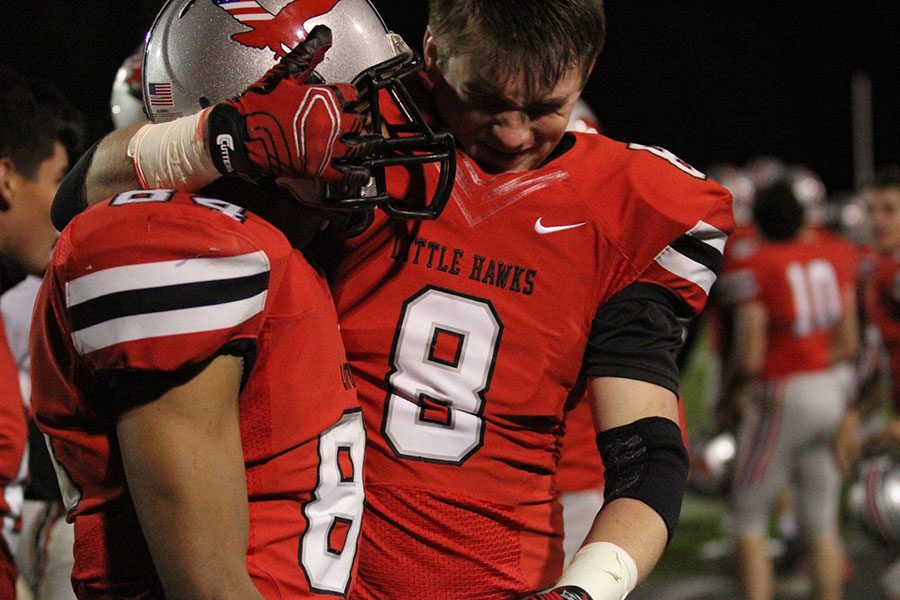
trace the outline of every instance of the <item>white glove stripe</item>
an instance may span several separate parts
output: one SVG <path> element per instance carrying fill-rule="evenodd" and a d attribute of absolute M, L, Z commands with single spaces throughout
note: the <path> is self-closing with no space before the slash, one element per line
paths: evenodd
<path fill-rule="evenodd" d="M 331 129 L 321 162 L 313 176 L 318 177 L 324 172 L 332 157 L 334 146 L 340 134 L 340 125 L 339 121 L 340 107 L 330 91 L 320 88 L 309 88 L 295 115 L 294 124 L 295 145 L 299 148 L 302 171 L 309 173 L 307 167 L 306 128 L 306 122 L 318 102 L 322 102 L 331 120 Z"/>

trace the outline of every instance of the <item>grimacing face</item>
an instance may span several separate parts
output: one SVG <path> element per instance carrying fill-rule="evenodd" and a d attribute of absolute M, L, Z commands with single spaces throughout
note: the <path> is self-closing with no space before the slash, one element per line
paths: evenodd
<path fill-rule="evenodd" d="M 430 32 L 426 32 L 424 44 L 425 66 L 434 84 L 432 94 L 440 120 L 456 137 L 458 145 L 487 173 L 518 172 L 536 168 L 547 158 L 565 134 L 569 118 L 583 87 L 580 69 L 571 67 L 552 89 L 529 91 L 522 73 L 504 82 L 492 80 L 478 60 L 478 56 L 454 55 L 447 58 L 440 69 L 437 64 L 438 50 Z"/>
<path fill-rule="evenodd" d="M 879 189 L 871 189 L 866 192 L 866 204 L 871 226 L 874 242 L 880 252 L 889 252 L 900 249 L 900 187 L 893 186 Z"/>

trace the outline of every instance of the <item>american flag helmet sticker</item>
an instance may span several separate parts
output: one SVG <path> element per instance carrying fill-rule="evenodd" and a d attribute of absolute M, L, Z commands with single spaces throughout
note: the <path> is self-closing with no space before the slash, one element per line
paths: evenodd
<path fill-rule="evenodd" d="M 148 84 L 148 91 L 149 101 L 151 106 L 170 107 L 174 107 L 174 102 L 171 82 L 157 82 Z"/>

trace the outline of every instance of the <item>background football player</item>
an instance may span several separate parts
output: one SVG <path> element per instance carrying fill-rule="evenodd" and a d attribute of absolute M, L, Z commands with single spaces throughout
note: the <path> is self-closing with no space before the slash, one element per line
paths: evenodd
<path fill-rule="evenodd" d="M 885 424 L 874 432 L 863 433 L 865 418 L 882 408 L 882 399 L 875 395 L 859 398 L 862 402 L 850 408 L 842 421 L 835 445 L 838 463 L 844 472 L 850 472 L 862 456 L 880 453 L 891 454 L 896 457 L 900 448 L 900 348 L 900 292 L 897 281 L 900 276 L 900 259 L 897 254 L 900 247 L 900 166 L 891 165 L 880 168 L 875 179 L 864 191 L 873 243 L 881 254 L 866 292 L 866 314 L 878 330 L 888 357 L 891 387 L 890 400 L 890 417 Z M 900 559 L 883 574 L 882 582 L 890 598 L 900 598 Z"/>
<path fill-rule="evenodd" d="M 74 527 L 66 521 L 65 508 L 45 441 L 31 418 L 29 424 L 29 480 L 23 507 L 22 539 L 17 556 L 20 574 L 34 600 L 63 600 L 75 598 L 71 583 L 73 559 Z M 40 284 L 40 278 L 31 275 L 0 298 L 0 308 L 8 325 L 7 330 L 10 346 L 19 369 L 26 402 L 30 397 L 30 357 L 28 343 L 33 306 Z M 110 101 L 110 114 L 115 127 L 121 127 L 145 121 L 141 90 L 142 47 L 124 60 L 113 82 Z"/>
<path fill-rule="evenodd" d="M 82 132 L 81 119 L 61 94 L 46 82 L 28 81 L 9 67 L 0 64 L 4 85 L 0 93 L 0 260 L 2 267 L 3 318 L 11 340 L 19 342 L 9 347 L 6 333 L 0 333 L 0 364 L 2 368 L 0 402 L 2 421 L 0 428 L 0 483 L 5 487 L 0 497 L 0 511 L 3 517 L 3 534 L 0 540 L 0 562 L 3 574 L 0 584 L 0 597 L 15 597 L 16 568 L 12 563 L 13 553 L 29 592 L 38 591 L 42 583 L 28 531 L 38 513 L 44 510 L 58 512 L 56 506 L 47 501 L 47 491 L 39 483 L 39 467 L 30 457 L 39 452 L 45 443 L 36 428 L 28 433 L 28 445 L 37 451 L 26 452 L 26 423 L 23 402 L 28 400 L 27 356 L 27 333 L 31 313 L 27 294 L 46 267 L 57 234 L 49 221 L 50 206 L 58 185 L 68 168 L 70 156 L 77 152 Z M 24 522 L 26 530 L 21 538 L 18 533 Z M 16 301 L 24 292 L 25 300 L 21 304 Z M 19 368 L 25 369 L 20 380 Z"/>
<path fill-rule="evenodd" d="M 856 251 L 849 243 L 819 229 L 807 220 L 791 179 L 782 179 L 758 192 L 754 207 L 755 224 L 763 240 L 745 270 L 744 292 L 735 314 L 735 388 L 759 385 L 746 396 L 751 400 L 742 413 L 732 494 L 739 563 L 746 597 L 753 599 L 771 598 L 775 581 L 765 546 L 770 511 L 782 490 L 793 483 L 801 533 L 812 550 L 818 599 L 841 597 L 842 554 L 838 531 L 838 510 L 841 479 L 831 451 L 831 442 L 849 399 L 846 387 L 832 365 L 856 356 L 859 342 L 855 295 Z"/>

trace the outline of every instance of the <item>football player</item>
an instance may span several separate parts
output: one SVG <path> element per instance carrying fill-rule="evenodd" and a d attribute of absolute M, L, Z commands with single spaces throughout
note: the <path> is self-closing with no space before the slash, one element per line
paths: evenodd
<path fill-rule="evenodd" d="M 746 396 L 753 400 L 744 408 L 740 426 L 732 496 L 737 532 L 737 549 L 745 595 L 752 600 L 773 597 L 773 569 L 764 547 L 770 512 L 784 487 L 794 484 L 801 534 L 812 549 L 818 598 L 840 598 L 842 555 L 837 526 L 841 480 L 830 447 L 848 400 L 840 375 L 832 366 L 856 355 L 859 342 L 855 295 L 856 251 L 852 245 L 804 220 L 804 210 L 790 180 L 781 180 L 758 192 L 754 208 L 755 223 L 762 241 L 745 270 L 735 317 L 735 387 L 757 386 Z"/>
<path fill-rule="evenodd" d="M 867 441 L 865 447 L 861 449 L 855 434 L 862 417 L 860 407 L 854 407 L 848 413 L 837 441 L 838 456 L 845 468 L 849 468 L 861 454 L 882 451 L 894 452 L 895 457 L 900 444 L 900 321 L 897 308 L 900 302 L 897 283 L 900 264 L 897 253 L 900 248 L 900 166 L 893 165 L 881 168 L 872 184 L 866 189 L 865 194 L 874 241 L 881 255 L 868 289 L 867 300 L 867 313 L 880 332 L 889 357 L 892 386 L 892 416 L 884 426 Z M 900 559 L 896 559 L 882 577 L 883 588 L 892 600 L 900 600 Z"/>
<path fill-rule="evenodd" d="M 46 267 L 57 234 L 49 221 L 50 206 L 57 188 L 68 168 L 70 155 L 77 150 L 82 132 L 81 119 L 55 88 L 40 82 L 30 82 L 9 67 L 0 64 L 0 75 L 5 83 L 0 93 L 0 293 L 4 293 L 4 307 L 8 306 L 13 295 L 5 292 L 26 282 L 26 275 L 40 276 Z M 22 526 L 24 497 L 35 498 L 36 486 L 26 482 L 26 475 L 33 475 L 26 446 L 27 433 L 26 416 L 23 397 L 18 367 L 4 331 L 0 331 L 0 481 L 0 515 L 3 521 L 0 536 L 0 598 L 14 598 L 16 581 L 15 555 L 25 581 L 33 584 L 31 565 L 21 559 L 28 554 L 27 539 L 20 539 L 19 532 Z M 0 328 L 8 327 L 13 335 L 30 321 L 30 305 L 20 313 L 12 315 L 5 311 Z M 44 443 L 39 434 L 30 440 L 31 445 Z"/>
<path fill-rule="evenodd" d="M 565 131 L 568 119 L 603 44 L 604 16 L 600 0 L 504 1 L 432 0 L 424 47 L 424 73 L 419 94 L 434 121 L 450 129 L 460 146 L 453 196 L 440 218 L 401 228 L 379 212 L 368 229 L 331 250 L 337 264 L 330 279 L 369 434 L 366 461 L 366 504 L 356 597 L 522 598 L 622 598 L 653 568 L 677 524 L 688 463 L 677 422 L 675 356 L 682 341 L 682 322 L 701 311 L 716 275 L 728 232 L 733 228 L 729 193 L 664 148 Z M 572 562 L 563 572 L 562 535 L 554 476 L 566 398 L 581 376 L 587 379 L 600 451 L 606 467 L 606 503 Z M 135 175 L 124 137 L 106 139 L 70 187 L 94 199 L 97 191 Z M 400 209 L 434 197 L 442 179 L 438 165 L 428 162 L 422 169 L 396 168 L 387 173 L 388 190 Z M 390 103 L 382 106 L 387 129 L 409 114 Z M 139 139 L 152 155 L 163 132 L 154 126 Z M 351 10 L 352 0 L 336 0 L 332 10 Z M 294 0 L 287 7 L 322 5 L 308 0 Z M 58 215 L 79 210 L 71 201 Z M 226 30 L 244 40 L 241 28 Z"/>
<path fill-rule="evenodd" d="M 320 196 L 316 182 L 284 181 L 293 191 L 289 201 L 282 192 L 243 180 L 225 178 L 196 194 L 161 189 L 120 193 L 72 220 L 59 239 L 36 302 L 32 332 L 33 403 L 38 424 L 48 436 L 68 514 L 75 527 L 73 586 L 79 598 L 301 598 L 347 594 L 354 575 L 363 499 L 362 474 L 365 439 L 362 418 L 339 332 L 335 309 L 322 273 L 298 251 L 324 217 L 296 204 L 297 193 L 314 204 Z M 264 121 L 267 109 L 302 110 L 307 96 L 326 106 L 324 114 L 314 106 L 305 114 L 306 145 L 293 159 L 311 163 L 347 147 L 349 136 L 339 140 L 333 131 L 359 131 L 361 118 L 343 107 L 358 99 L 352 87 L 315 85 L 308 81 L 330 45 L 330 31 L 318 28 L 244 94 L 217 106 L 230 126 L 244 126 L 249 114 Z M 245 209 L 260 194 L 265 198 L 258 213 Z"/>
<path fill-rule="evenodd" d="M 864 191 L 874 245 L 881 254 L 866 291 L 866 314 L 879 331 L 882 342 L 888 354 L 892 386 L 891 391 L 893 418 L 868 443 L 874 447 L 900 444 L 900 420 L 895 417 L 900 414 L 900 320 L 897 315 L 900 304 L 900 287 L 897 282 L 900 277 L 900 261 L 897 256 L 900 245 L 900 167 L 889 166 L 880 169 L 875 180 Z M 857 436 L 863 417 L 872 410 L 873 406 L 854 406 L 847 410 L 836 445 L 837 457 L 842 470 L 849 471 L 863 453 L 864 449 Z"/>

